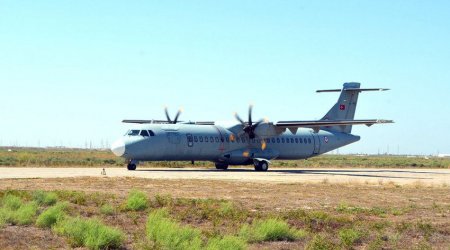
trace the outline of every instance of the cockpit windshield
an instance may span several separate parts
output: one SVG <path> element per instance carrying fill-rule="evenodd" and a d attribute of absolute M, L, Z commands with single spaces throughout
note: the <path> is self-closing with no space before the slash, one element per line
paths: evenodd
<path fill-rule="evenodd" d="M 127 134 L 129 136 L 135 136 L 139 135 L 140 130 L 129 130 Z"/>

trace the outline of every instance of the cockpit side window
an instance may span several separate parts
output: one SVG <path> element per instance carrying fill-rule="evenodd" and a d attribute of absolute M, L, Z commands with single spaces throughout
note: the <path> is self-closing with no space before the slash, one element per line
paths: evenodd
<path fill-rule="evenodd" d="M 151 136 L 155 136 L 155 134 L 152 130 L 148 130 L 148 131 L 150 135 Z"/>
<path fill-rule="evenodd" d="M 128 133 L 129 136 L 135 136 L 139 135 L 140 131 L 141 130 L 130 130 Z"/>
<path fill-rule="evenodd" d="M 141 136 L 145 137 L 149 137 L 149 134 L 147 130 L 142 130 L 140 133 Z"/>

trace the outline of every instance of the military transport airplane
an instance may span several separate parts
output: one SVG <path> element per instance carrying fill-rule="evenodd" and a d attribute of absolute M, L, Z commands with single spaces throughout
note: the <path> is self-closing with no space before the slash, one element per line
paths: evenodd
<path fill-rule="evenodd" d="M 267 171 L 271 160 L 280 159 L 305 159 L 319 155 L 360 140 L 359 136 L 351 134 L 352 125 L 367 125 L 392 123 L 392 120 L 353 120 L 359 93 L 365 91 L 383 91 L 389 89 L 374 88 L 366 89 L 360 88 L 360 83 L 351 82 L 343 84 L 343 89 L 318 90 L 317 92 L 342 92 L 337 102 L 322 119 L 309 121 L 284 121 L 272 122 L 265 120 L 260 120 L 255 123 L 252 119 L 252 105 L 249 109 L 248 121 L 244 121 L 236 113 L 235 116 L 239 123 L 199 122 L 179 122 L 180 110 L 172 121 L 166 107 L 165 112 L 167 120 L 123 120 L 124 123 L 135 123 L 134 127 L 127 131 L 124 136 L 112 144 L 111 150 L 116 156 L 120 156 L 126 159 L 128 170 L 135 170 L 139 162 L 144 161 L 213 161 L 217 169 L 226 170 L 229 165 L 254 165 L 256 171 Z"/>

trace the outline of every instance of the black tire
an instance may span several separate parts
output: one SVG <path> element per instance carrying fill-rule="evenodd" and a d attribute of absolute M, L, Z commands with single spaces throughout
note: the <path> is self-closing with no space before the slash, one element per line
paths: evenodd
<path fill-rule="evenodd" d="M 268 162 L 264 161 L 262 161 L 257 165 L 259 165 L 260 171 L 267 171 L 269 167 L 269 166 Z"/>
<path fill-rule="evenodd" d="M 228 164 L 218 163 L 215 164 L 216 169 L 221 170 L 227 170 L 228 168 Z"/>
<path fill-rule="evenodd" d="M 127 167 L 128 170 L 132 170 L 130 171 L 136 170 L 136 166 L 137 168 L 136 164 L 128 164 Z"/>

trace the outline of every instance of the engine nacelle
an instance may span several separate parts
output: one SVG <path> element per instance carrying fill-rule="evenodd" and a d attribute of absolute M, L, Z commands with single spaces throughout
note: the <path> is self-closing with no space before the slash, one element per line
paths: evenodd
<path fill-rule="evenodd" d="M 282 133 L 287 129 L 283 128 L 279 128 L 273 125 L 273 123 L 269 122 L 270 123 L 265 122 L 260 124 L 256 127 L 255 132 L 256 135 L 261 138 L 266 138 L 280 135 Z"/>

